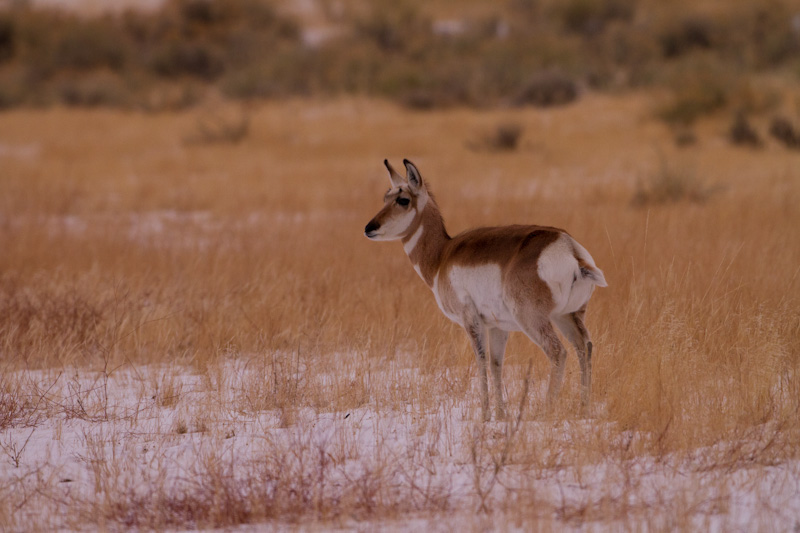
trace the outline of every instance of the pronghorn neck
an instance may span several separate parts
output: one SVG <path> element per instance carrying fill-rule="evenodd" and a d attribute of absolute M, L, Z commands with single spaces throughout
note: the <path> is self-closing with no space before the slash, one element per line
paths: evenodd
<path fill-rule="evenodd" d="M 412 226 L 407 236 L 402 239 L 404 249 L 416 271 L 429 287 L 433 287 L 433 281 L 438 271 L 442 251 L 446 242 L 450 240 L 440 210 L 430 195 L 421 210 L 420 215 Z"/>

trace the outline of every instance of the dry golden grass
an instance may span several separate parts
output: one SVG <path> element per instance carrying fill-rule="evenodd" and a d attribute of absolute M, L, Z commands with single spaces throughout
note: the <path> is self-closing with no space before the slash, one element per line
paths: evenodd
<path fill-rule="evenodd" d="M 97 491 L 108 499 L 81 508 L 79 519 L 104 527 L 112 524 L 159 528 L 232 524 L 271 519 L 328 520 L 341 516 L 390 519 L 408 511 L 434 513 L 456 508 L 445 486 L 412 483 L 408 500 L 387 489 L 383 462 L 366 469 L 335 497 L 314 488 L 315 476 L 363 456 L 362 444 L 347 439 L 333 443 L 321 464 L 307 435 L 308 410 L 323 416 L 368 408 L 412 415 L 417 434 L 433 438 L 438 449 L 467 450 L 475 465 L 475 497 L 482 506 L 495 486 L 491 473 L 514 466 L 538 472 L 493 506 L 508 524 L 640 523 L 684 529 L 698 525 L 647 518 L 653 508 L 613 494 L 536 509 L 538 483 L 560 468 L 583 469 L 602 460 L 616 461 L 611 477 L 635 493 L 627 464 L 634 459 L 664 461 L 695 470 L 780 465 L 797 459 L 800 414 L 800 154 L 769 143 L 762 151 L 739 149 L 724 142 L 727 123 L 711 120 L 698 125 L 700 144 L 680 150 L 673 147 L 670 132 L 653 118 L 654 99 L 636 94 L 618 98 L 589 95 L 578 104 L 558 110 L 458 110 L 412 113 L 375 100 L 293 101 L 251 108 L 249 134 L 237 144 L 186 144 L 204 110 L 154 115 L 109 111 L 10 111 L 0 115 L 0 428 L 36 426 L 39 419 L 105 421 L 139 416 L 116 411 L 105 384 L 123 372 L 136 374 L 140 398 L 177 414 L 164 426 L 165 438 L 219 433 L 220 443 L 244 421 L 274 412 L 266 427 L 295 429 L 295 448 L 274 443 L 257 468 L 240 479 L 224 473 L 235 466 L 214 448 L 188 477 L 198 484 L 181 497 L 164 493 L 147 501 L 128 485 L 102 485 L 123 478 L 112 470 L 135 451 L 111 451 L 86 436 L 87 464 L 97 468 Z M 557 419 L 575 423 L 569 431 L 557 423 L 502 439 L 479 427 L 471 351 L 462 332 L 443 317 L 397 244 L 374 244 L 363 237 L 363 226 L 378 209 L 388 183 L 381 164 L 384 157 L 414 159 L 436 194 L 451 234 L 476 225 L 532 223 L 564 227 L 590 250 L 611 285 L 595 293 L 587 314 L 595 345 L 594 418 L 587 426 L 579 421 L 577 362 L 571 355 Z M 519 334 L 509 344 L 505 371 L 510 405 L 524 405 L 523 421 L 542 420 L 540 385 L 548 370 L 545 356 Z M 715 191 L 700 203 L 690 199 L 632 205 L 638 186 L 662 172 L 667 167 Z M 509 121 L 525 127 L 518 151 L 471 152 L 469 139 Z M 691 486 L 661 508 L 662 517 L 701 512 Z M 71 384 L 64 393 L 48 392 L 48 381 L 19 377 L 36 368 Z M 430 459 L 421 436 L 410 463 L 423 468 Z M 291 483 L 267 494 L 256 473 Z M 533 360 L 533 394 L 522 394 L 527 361 Z M 300 471 L 276 458 L 301 448 Z M 0 505 L 0 521 L 20 517 L 18 508 Z M 187 384 L 178 376 L 187 365 L 195 371 L 198 383 Z M 96 376 L 89 385 L 71 378 L 77 370 Z M 12 459 L 23 443 L 7 441 L 6 456 Z M 468 432 L 457 429 L 455 419 L 476 422 Z M 442 420 L 427 415 L 453 411 Z"/>

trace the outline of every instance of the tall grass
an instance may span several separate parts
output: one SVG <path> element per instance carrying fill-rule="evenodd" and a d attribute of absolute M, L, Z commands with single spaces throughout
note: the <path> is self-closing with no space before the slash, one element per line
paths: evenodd
<path fill-rule="evenodd" d="M 548 111 L 441 111 L 407 114 L 386 103 L 357 100 L 268 104 L 252 112 L 249 135 L 237 143 L 185 144 L 202 111 L 148 116 L 117 111 L 12 111 L 0 115 L 4 193 L 0 199 L 0 348 L 3 375 L 40 369 L 48 376 L 75 368 L 96 373 L 89 383 L 65 376 L 63 397 L 46 383 L 8 378 L 0 382 L 0 427 L 16 427 L 40 413 L 96 424 L 132 419 L 107 387 L 117 376 L 153 365 L 172 366 L 158 377 L 139 378 L 140 398 L 176 415 L 162 424 L 171 438 L 242 432 L 243 420 L 272 413 L 267 427 L 291 431 L 303 446 L 276 442 L 255 465 L 232 462 L 213 448 L 180 491 L 138 493 L 115 468 L 134 460 L 136 450 L 109 451 L 112 436 L 85 443 L 86 464 L 96 469 L 98 498 L 81 508 L 94 523 L 157 528 L 224 526 L 264 519 L 334 519 L 342 510 L 356 517 L 391 517 L 407 511 L 438 512 L 451 506 L 453 496 L 428 460 L 448 449 L 473 464 L 475 495 L 491 508 L 514 514 L 512 499 L 537 495 L 532 479 L 524 476 L 510 498 L 497 500 L 492 471 L 512 476 L 519 464 L 543 477 L 554 467 L 580 468 L 611 457 L 622 475 L 628 460 L 686 461 L 694 465 L 776 465 L 797 457 L 800 404 L 800 275 L 800 195 L 797 153 L 787 150 L 749 151 L 718 142 L 687 155 L 670 147 L 670 133 L 647 120 L 653 99 L 641 96 L 623 99 L 588 97 L 575 106 Z M 466 432 L 449 425 L 478 418 L 471 352 L 462 333 L 441 315 L 431 295 L 407 263 L 399 245 L 371 243 L 362 237 L 363 226 L 379 207 L 386 184 L 381 158 L 413 158 L 434 190 L 452 234 L 474 225 L 533 223 L 564 227 L 590 250 L 611 284 L 594 295 L 587 316 L 595 347 L 594 420 L 581 426 L 576 360 L 571 357 L 556 419 L 576 422 L 569 439 L 557 423 L 523 428 L 504 440 L 478 424 Z M 408 426 L 423 435 L 401 460 L 369 458 L 355 436 L 332 441 L 324 449 L 303 433 L 310 412 L 337 418 L 362 409 L 414 417 Z M 698 176 L 726 188 L 700 204 L 681 201 L 631 206 L 639 176 L 657 173 L 663 159 L 689 158 Z M 519 405 L 524 423 L 542 422 L 540 384 L 548 372 L 546 357 L 519 334 L 509 342 L 505 371 L 510 405 Z M 607 500 L 564 500 L 555 507 L 559 523 L 581 523 L 647 510 L 610 493 Z M 493 153 L 469 151 L 468 134 L 512 119 L 523 126 L 533 149 Z M 180 384 L 172 364 L 195 369 L 199 385 Z M 205 392 L 200 407 L 190 400 L 197 389 Z M 532 361 L 532 393 L 523 392 Z M 169 487 L 154 478 L 149 487 Z"/>

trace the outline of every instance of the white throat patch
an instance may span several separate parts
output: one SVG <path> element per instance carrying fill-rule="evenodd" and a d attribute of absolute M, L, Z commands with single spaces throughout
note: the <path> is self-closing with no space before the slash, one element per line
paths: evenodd
<path fill-rule="evenodd" d="M 423 226 L 424 225 L 420 224 L 412 236 L 404 245 L 404 249 L 407 255 L 410 255 L 416 246 L 423 232 Z"/>

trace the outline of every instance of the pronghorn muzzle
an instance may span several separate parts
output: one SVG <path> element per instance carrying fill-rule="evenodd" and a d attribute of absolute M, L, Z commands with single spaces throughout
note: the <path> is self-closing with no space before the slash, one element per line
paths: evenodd
<path fill-rule="evenodd" d="M 380 228 L 380 224 L 373 219 L 366 225 L 365 229 L 365 233 L 366 237 L 371 239 L 376 236 L 376 231 Z"/>

